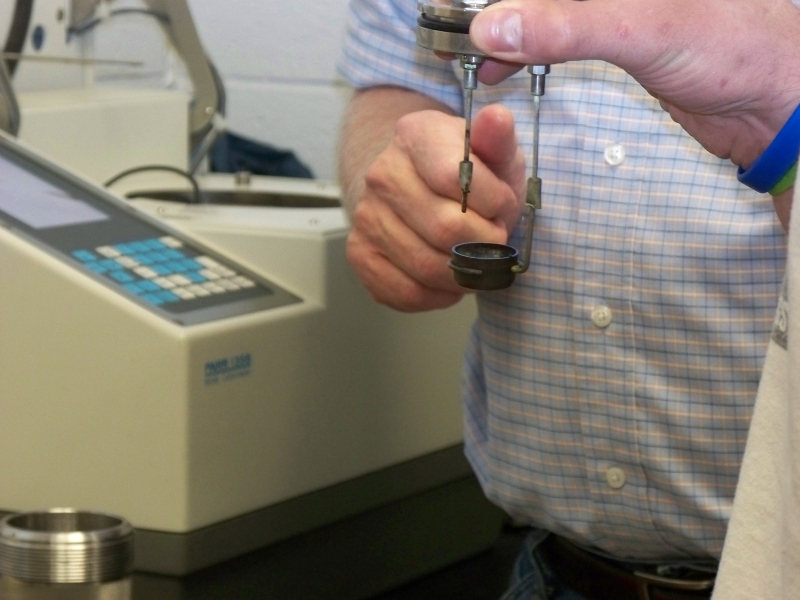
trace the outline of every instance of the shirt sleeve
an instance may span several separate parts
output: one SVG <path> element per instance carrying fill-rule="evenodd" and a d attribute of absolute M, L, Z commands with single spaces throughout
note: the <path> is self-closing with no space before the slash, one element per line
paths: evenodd
<path fill-rule="evenodd" d="M 416 45 L 417 0 L 351 0 L 348 9 L 347 27 L 344 42 L 337 66 L 340 73 L 354 88 L 361 89 L 385 85 L 392 85 L 417 91 L 443 103 L 457 114 L 463 114 L 463 97 L 459 82 L 450 63 L 437 57 L 430 51 Z"/>

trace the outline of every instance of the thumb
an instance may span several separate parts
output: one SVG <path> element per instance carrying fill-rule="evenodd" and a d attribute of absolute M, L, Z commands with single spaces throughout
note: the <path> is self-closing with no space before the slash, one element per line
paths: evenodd
<path fill-rule="evenodd" d="M 629 45 L 636 30 L 620 10 L 628 3 L 597 0 L 586 2 L 573 1 L 557 2 L 539 2 L 528 0 L 503 0 L 488 7 L 479 13 L 471 24 L 470 32 L 473 43 L 481 50 L 497 59 L 522 64 L 556 64 L 573 60 L 600 59 L 612 62 L 619 59 L 620 45 Z"/>

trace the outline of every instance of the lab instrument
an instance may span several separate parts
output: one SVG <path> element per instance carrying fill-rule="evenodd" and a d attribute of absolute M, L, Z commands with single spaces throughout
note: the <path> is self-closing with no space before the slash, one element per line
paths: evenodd
<path fill-rule="evenodd" d="M 18 139 L 60 164 L 65 165 L 97 183 L 101 183 L 130 168 L 154 164 L 186 169 L 190 136 L 188 113 L 190 98 L 187 94 L 172 90 L 116 88 L 108 86 L 89 86 L 89 87 L 58 90 L 24 92 L 17 94 L 21 115 Z"/>
<path fill-rule="evenodd" d="M 422 0 L 418 5 L 420 13 L 417 30 L 417 43 L 422 47 L 437 52 L 456 55 L 463 71 L 464 108 L 466 121 L 464 155 L 459 165 L 459 178 L 462 194 L 461 202 L 462 212 L 466 212 L 474 165 L 470 159 L 470 146 L 473 94 L 478 85 L 477 72 L 487 56 L 473 45 L 469 36 L 469 29 L 473 20 L 483 9 L 502 0 Z M 550 70 L 549 65 L 530 65 L 527 69 L 531 76 L 531 93 L 533 97 L 533 151 L 531 175 L 527 184 L 524 216 L 527 220 L 524 259 L 518 260 L 518 251 L 511 246 L 473 242 L 455 247 L 449 266 L 453 269 L 456 280 L 461 286 L 482 290 L 504 289 L 513 283 L 515 275 L 528 270 L 535 212 L 541 207 L 541 180 L 538 176 L 540 101 L 545 92 L 545 79 Z"/>
<path fill-rule="evenodd" d="M 183 62 L 193 88 L 193 98 L 189 116 L 189 127 L 193 136 L 203 136 L 211 129 L 214 116 L 225 111 L 225 92 L 216 69 L 206 53 L 198 34 L 192 15 L 186 0 L 142 0 L 146 8 L 132 8 L 106 9 L 104 17 L 95 17 L 102 0 L 70 0 L 70 20 L 68 32 L 69 36 L 80 35 L 91 30 L 109 16 L 128 13 L 149 15 L 157 20 L 170 44 Z"/>
<path fill-rule="evenodd" d="M 463 456 L 459 382 L 462 350 L 476 311 L 471 301 L 435 314 L 405 315 L 374 304 L 347 265 L 344 250 L 348 227 L 336 186 L 319 181 L 270 178 L 209 175 L 200 180 L 210 199 L 250 195 L 268 199 L 262 205 L 184 204 L 154 188 L 128 191 L 140 199 L 126 202 L 2 135 L 0 144 L 0 290 L 1 364 L 5 365 L 0 383 L 0 510 L 15 512 L 63 505 L 124 515 L 137 529 L 137 570 L 181 575 L 385 506 L 441 496 L 439 488 L 465 490 L 470 500 L 442 503 L 436 520 L 470 518 L 472 526 L 454 549 L 444 537 L 425 542 L 438 547 L 416 574 L 485 547 L 494 539 L 499 521 L 494 514 L 484 517 L 485 501 L 476 486 Z M 273 196 L 289 196 L 289 201 L 269 203 Z"/>

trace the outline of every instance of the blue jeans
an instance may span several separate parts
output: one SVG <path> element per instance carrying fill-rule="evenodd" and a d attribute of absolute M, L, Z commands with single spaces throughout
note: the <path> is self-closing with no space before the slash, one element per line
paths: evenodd
<path fill-rule="evenodd" d="M 560 583 L 543 562 L 536 552 L 536 548 L 548 535 L 547 531 L 535 528 L 527 537 L 520 552 L 517 557 L 512 574 L 510 587 L 500 600 L 586 600 L 586 598 L 568 589 Z"/>

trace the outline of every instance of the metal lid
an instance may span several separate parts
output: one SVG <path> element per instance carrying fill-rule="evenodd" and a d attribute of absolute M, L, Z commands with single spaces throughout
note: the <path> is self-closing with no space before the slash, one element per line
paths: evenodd
<path fill-rule="evenodd" d="M 122 518 L 111 515 L 67 509 L 54 509 L 48 511 L 24 513 L 7 516 L 0 523 L 0 574 L 29 582 L 46 583 L 98 583 L 124 578 L 133 572 L 133 527 Z"/>
<path fill-rule="evenodd" d="M 459 285 L 472 289 L 489 291 L 503 289 L 513 284 L 517 270 L 518 262 L 518 251 L 511 246 L 489 243 L 471 242 L 457 245 L 453 247 L 450 260 L 448 264 L 449 268 L 453 270 L 455 280 Z"/>

